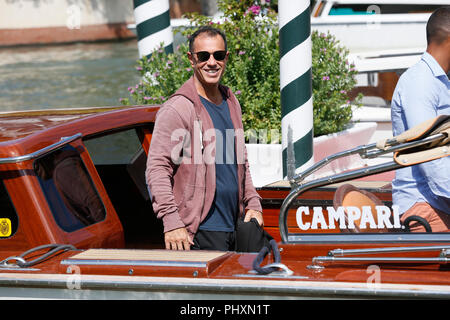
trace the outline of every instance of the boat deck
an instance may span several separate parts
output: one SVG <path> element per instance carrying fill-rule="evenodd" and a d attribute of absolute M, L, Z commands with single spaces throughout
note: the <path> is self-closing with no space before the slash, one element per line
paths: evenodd
<path fill-rule="evenodd" d="M 439 263 L 416 264 L 406 272 L 402 265 L 374 264 L 360 262 L 327 264 L 324 269 L 311 268 L 311 256 L 325 255 L 330 246 L 320 245 L 295 246 L 291 245 L 281 245 L 281 262 L 294 273 L 288 275 L 281 271 L 265 275 L 256 273 L 252 266 L 256 253 L 201 251 L 138 250 L 116 249 L 90 249 L 83 251 L 68 251 L 30 268 L 20 269 L 16 268 L 0 269 L 0 295 L 4 294 L 5 290 L 18 291 L 19 287 L 28 289 L 19 294 L 27 297 L 43 293 L 50 297 L 100 299 L 117 297 L 129 293 L 131 299 L 168 297 L 172 298 L 211 299 L 229 297 L 246 299 L 251 298 L 315 298 L 329 298 L 333 297 L 348 298 L 387 298 L 391 297 L 416 298 L 450 297 L 450 281 L 448 265 Z M 412 257 L 436 257 L 438 250 L 422 253 L 412 252 L 406 256 Z M 270 254 L 261 265 L 269 263 L 274 258 Z M 343 247 L 356 247 L 348 245 Z"/>

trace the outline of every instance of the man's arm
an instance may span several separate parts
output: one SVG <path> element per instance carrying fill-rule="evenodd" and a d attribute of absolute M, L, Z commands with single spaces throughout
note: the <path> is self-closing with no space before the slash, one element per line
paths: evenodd
<path fill-rule="evenodd" d="M 394 135 L 400 134 L 402 129 L 407 130 L 427 120 L 437 117 L 438 115 L 437 109 L 439 105 L 439 92 L 432 84 L 429 78 L 413 78 L 406 82 L 402 82 L 400 90 L 394 94 L 392 108 L 392 116 Z M 418 165 L 418 170 L 433 193 L 438 196 L 448 197 L 448 186 L 449 180 L 448 169 L 450 158 L 446 157 Z M 399 129 L 404 124 L 404 128 Z"/>
<path fill-rule="evenodd" d="M 437 115 L 437 107 L 439 104 L 439 91 L 430 83 L 430 79 L 426 77 L 414 77 L 416 78 L 411 78 L 409 82 L 405 82 L 401 83 L 402 89 L 397 96 L 399 101 L 400 107 L 394 106 L 394 109 L 399 109 L 399 112 L 403 115 L 406 126 L 405 130 L 410 129 L 429 119 L 435 118 Z"/>
<path fill-rule="evenodd" d="M 248 222 L 253 218 L 255 218 L 258 222 L 260 226 L 263 226 L 264 224 L 263 215 L 262 217 L 262 212 L 250 209 L 250 210 L 247 211 L 245 216 L 244 218 L 244 222 Z"/>
<path fill-rule="evenodd" d="M 177 166 L 175 162 L 180 161 L 182 141 L 183 137 L 179 136 L 180 139 L 173 139 L 173 135 L 178 129 L 178 132 L 186 126 L 177 112 L 171 106 L 164 106 L 158 113 L 154 128 L 147 161 L 146 180 L 151 192 L 153 208 L 158 218 L 163 220 L 166 249 L 184 249 L 190 249 L 189 245 L 192 241 L 189 236 L 184 224 L 180 218 L 174 196 L 172 182 L 174 171 Z"/>
<path fill-rule="evenodd" d="M 251 218 L 256 218 L 256 219 L 262 227 L 264 224 L 264 222 L 262 213 L 261 198 L 257 192 L 253 184 L 249 167 L 246 148 L 244 149 L 245 165 L 245 171 L 244 178 L 245 176 L 244 185 L 244 205 L 247 210 L 246 215 L 245 213 L 244 221 L 247 222 L 251 220 Z"/>

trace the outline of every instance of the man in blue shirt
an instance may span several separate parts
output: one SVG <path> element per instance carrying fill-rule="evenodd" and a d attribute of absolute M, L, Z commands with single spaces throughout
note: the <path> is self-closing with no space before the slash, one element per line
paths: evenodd
<path fill-rule="evenodd" d="M 450 115 L 450 84 L 448 76 L 450 69 L 450 7 L 445 7 L 436 10 L 430 17 L 426 27 L 427 39 L 427 49 L 420 61 L 409 69 L 400 77 L 393 95 L 391 107 L 393 134 L 395 136 L 427 120 L 443 114 Z M 450 230 L 450 157 L 446 157 L 430 162 L 397 170 L 393 184 L 393 203 L 399 207 L 403 220 L 412 215 L 419 216 L 427 220 L 431 227 L 433 232 L 441 232 Z M 411 225 L 411 231 L 424 231 L 423 227 L 419 225 Z"/>

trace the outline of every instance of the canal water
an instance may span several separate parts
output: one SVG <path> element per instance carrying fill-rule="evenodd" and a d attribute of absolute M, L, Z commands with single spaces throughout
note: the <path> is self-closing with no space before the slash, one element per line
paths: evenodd
<path fill-rule="evenodd" d="M 128 87 L 134 85 L 139 82 L 139 73 L 135 70 L 139 56 L 136 39 L 119 42 L 89 43 L 80 43 L 64 45 L 15 47 L 11 48 L 0 48 L 0 111 L 30 110 L 56 108 L 119 106 L 121 98 L 129 97 Z"/>

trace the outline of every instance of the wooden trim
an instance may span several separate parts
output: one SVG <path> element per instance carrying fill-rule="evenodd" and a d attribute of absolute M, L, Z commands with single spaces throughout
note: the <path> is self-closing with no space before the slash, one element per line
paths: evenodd
<path fill-rule="evenodd" d="M 82 252 L 70 257 L 69 259 L 90 260 L 94 260 L 98 261 L 105 260 L 114 260 L 121 261 L 128 260 L 151 261 L 162 261 L 185 262 L 201 262 L 205 263 L 220 257 L 226 254 L 226 252 L 220 251 L 183 251 L 161 250 L 140 250 L 122 249 L 124 250 L 116 249 L 89 249 L 89 250 Z"/>

